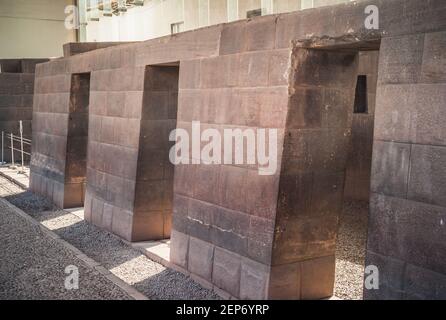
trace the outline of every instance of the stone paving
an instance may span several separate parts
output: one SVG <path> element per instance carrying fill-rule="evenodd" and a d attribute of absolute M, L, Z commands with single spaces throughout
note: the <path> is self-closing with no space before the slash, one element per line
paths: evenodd
<path fill-rule="evenodd" d="M 23 168 L 19 165 L 14 168 L 13 168 L 8 165 L 3 165 L 5 166 L 0 166 L 0 175 L 8 179 L 13 181 L 17 184 L 23 188 L 28 189 L 29 185 L 30 169 L 28 165 L 25 165 Z"/>
<path fill-rule="evenodd" d="M 60 243 L 44 234 L 42 230 L 20 216 L 4 202 L 0 202 L 0 299 L 8 300 L 17 299 L 40 299 L 45 300 L 61 299 L 68 300 L 75 299 L 90 300 L 131 299 L 126 293 L 97 271 L 88 266 Z M 70 265 L 78 267 L 79 273 L 79 290 L 66 290 L 65 285 L 66 276 L 65 268 Z"/>

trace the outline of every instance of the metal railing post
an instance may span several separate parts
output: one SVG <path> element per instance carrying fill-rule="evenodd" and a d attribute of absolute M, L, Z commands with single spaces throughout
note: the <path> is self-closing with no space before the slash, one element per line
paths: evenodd
<path fill-rule="evenodd" d="M 2 153 L 1 164 L 3 165 L 5 164 L 4 159 L 4 131 L 2 131 Z"/>
<path fill-rule="evenodd" d="M 11 168 L 14 169 L 15 169 L 14 153 L 14 145 L 13 140 L 14 136 L 13 138 L 13 134 L 11 131 L 11 156 L 12 164 Z"/>
<path fill-rule="evenodd" d="M 20 173 L 25 173 L 24 166 L 24 158 L 23 141 L 23 125 L 21 120 L 19 121 L 20 129 L 20 134 L 21 152 L 21 162 L 22 168 Z"/>

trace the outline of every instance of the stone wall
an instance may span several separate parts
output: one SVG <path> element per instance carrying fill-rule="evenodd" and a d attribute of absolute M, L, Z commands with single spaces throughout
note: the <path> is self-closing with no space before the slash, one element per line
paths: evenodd
<path fill-rule="evenodd" d="M 206 28 L 140 43 L 115 46 L 87 52 L 39 65 L 37 69 L 34 102 L 33 153 L 31 167 L 31 190 L 46 196 L 62 207 L 70 188 L 67 179 L 67 147 L 70 137 L 68 126 L 74 74 L 90 73 L 89 117 L 85 210 L 86 220 L 131 241 L 157 239 L 169 235 L 169 216 L 172 208 L 171 259 L 176 267 L 197 280 L 211 286 L 222 295 L 253 299 L 278 298 L 322 298 L 332 295 L 334 272 L 334 254 L 337 219 L 342 202 L 344 175 L 348 155 L 355 83 L 357 72 L 357 52 L 368 39 L 378 43 L 383 36 L 384 50 L 380 58 L 384 70 L 394 67 L 392 57 L 403 56 L 410 68 L 415 65 L 409 57 L 419 51 L 393 51 L 387 47 L 394 37 L 446 29 L 444 1 L 385 0 L 361 2 L 274 16 L 268 16 Z M 204 128 L 278 129 L 278 170 L 275 175 L 261 176 L 254 165 L 179 165 L 175 167 L 172 195 L 170 169 L 166 167 L 167 133 L 174 126 L 175 118 L 168 110 L 176 108 L 162 97 L 176 95 L 174 80 L 159 85 L 151 80 L 164 78 L 154 71 L 179 66 L 177 127 L 190 132 L 193 120 L 199 120 Z M 411 189 L 415 194 L 441 206 L 443 199 L 437 177 L 432 175 L 432 186 Z M 303 47 L 292 40 L 308 39 L 310 35 L 336 41 L 340 37 L 342 45 L 318 50 Z M 380 31 L 364 29 L 364 9 L 370 3 L 380 7 Z M 396 232 L 392 248 L 409 247 L 419 236 L 416 221 L 406 220 L 410 238 L 397 238 L 401 233 Z M 393 188 L 394 180 L 405 169 L 389 167 L 383 189 Z M 393 233 L 379 233 L 372 231 L 369 240 L 369 257 L 373 256 L 375 243 L 384 244 L 381 238 Z M 426 246 L 440 248 L 431 252 L 431 262 L 444 257 L 441 245 L 427 237 Z M 377 113 L 377 118 L 394 121 L 386 109 Z M 371 177 L 375 185 L 385 170 L 374 170 Z M 427 228 L 432 233 L 444 231 L 431 221 Z M 375 142 L 375 154 L 386 153 L 380 142 Z M 435 167 L 442 154 L 437 152 L 430 157 Z M 438 88 L 429 97 L 440 100 L 442 92 Z M 418 163 L 421 172 L 429 169 L 428 162 Z M 371 218 L 379 215 L 378 207 L 372 205 Z M 153 151 L 148 158 L 144 150 L 159 151 L 159 159 Z M 150 98 L 160 98 L 154 109 Z M 401 252 L 391 251 L 387 256 L 394 257 Z M 391 271 L 385 271 L 382 280 L 391 275 Z M 442 264 L 438 262 L 436 271 L 441 273 Z M 378 156 L 375 162 L 391 158 Z M 383 162 L 392 166 L 397 161 Z M 377 221 L 393 221 L 386 217 Z M 424 68 L 435 69 L 428 63 Z M 392 222 L 388 227 L 397 228 Z"/>
<path fill-rule="evenodd" d="M 310 50 L 297 48 L 294 53 L 291 94 L 289 103 L 276 218 L 270 284 L 270 296 L 276 298 L 313 299 L 331 296 L 333 292 L 335 261 L 336 238 L 339 216 L 342 209 L 344 174 L 350 142 L 350 135 L 356 79 L 358 68 L 358 55 L 356 51 Z"/>
<path fill-rule="evenodd" d="M 171 257 L 174 263 L 191 273 L 194 278 L 212 283 L 234 297 L 261 299 L 268 297 L 269 277 L 280 171 L 280 163 L 276 174 L 260 176 L 257 165 L 197 165 L 177 165 L 175 170 L 174 209 Z M 178 118 L 178 127 L 190 131 L 192 120 L 200 120 L 203 128 L 215 128 L 222 133 L 224 129 L 237 128 L 243 129 L 278 128 L 279 162 L 281 157 L 288 102 L 288 85 L 291 62 L 291 49 L 275 49 L 275 17 L 264 17 L 250 21 L 226 25 L 222 27 L 219 56 L 182 62 L 180 68 L 180 88 Z"/>
<path fill-rule="evenodd" d="M 31 129 L 34 83 L 34 73 L 36 64 L 48 61 L 47 59 L 0 59 L 0 131 L 5 131 L 5 142 L 4 161 L 11 162 L 11 152 L 9 148 L 10 143 L 6 138 L 6 134 L 10 134 L 19 135 L 19 121 L 23 120 L 23 134 L 25 138 L 31 138 Z M 30 147 L 26 144 L 24 148 L 26 152 L 30 152 Z M 15 152 L 15 160 L 20 159 L 20 154 Z M 25 155 L 25 160 L 29 161 L 29 157 Z M 18 147 L 20 142 L 16 142 Z"/>
<path fill-rule="evenodd" d="M 445 31 L 388 38 L 382 40 L 380 56 L 373 157 L 370 212 L 366 265 L 377 265 L 380 273 L 380 290 L 364 290 L 366 299 L 446 299 L 446 186 L 444 182 L 446 178 L 446 133 L 445 129 L 446 113 L 445 105 L 446 97 L 446 35 Z"/>

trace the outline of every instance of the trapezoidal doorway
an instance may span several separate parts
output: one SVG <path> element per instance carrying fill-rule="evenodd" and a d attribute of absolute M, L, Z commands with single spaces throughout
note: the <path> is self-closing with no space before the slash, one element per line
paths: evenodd
<path fill-rule="evenodd" d="M 339 226 L 345 222 L 344 201 L 349 193 L 357 197 L 362 196 L 367 204 L 370 177 L 371 138 L 374 134 L 368 130 L 373 128 L 374 90 L 365 88 L 364 77 L 360 77 L 358 89 L 358 75 L 367 75 L 369 84 L 376 83 L 377 53 L 366 55 L 371 58 L 364 73 L 362 48 L 359 44 L 338 48 L 295 48 L 292 78 L 292 94 L 290 98 L 282 165 L 271 276 L 272 297 L 292 299 L 320 299 L 343 293 L 342 298 L 361 298 L 364 264 L 365 242 L 367 225 L 355 230 L 351 229 L 349 224 L 340 231 Z M 352 158 L 354 152 L 361 152 L 360 171 L 348 162 L 360 157 Z M 361 192 L 352 193 L 352 180 L 362 187 Z M 355 297 L 341 290 L 355 285 Z M 377 50 L 380 43 L 373 44 L 365 50 Z M 357 220 L 364 212 L 355 211 Z M 367 146 L 358 147 L 358 140 Z M 346 170 L 349 178 L 346 189 Z"/>
<path fill-rule="evenodd" d="M 65 179 L 64 208 L 84 207 L 86 183 L 87 159 L 89 111 L 90 83 L 90 73 L 83 73 L 81 74 L 73 74 L 71 80 L 71 84 L 69 112 L 66 160 Z"/>
<path fill-rule="evenodd" d="M 145 73 L 143 103 L 141 119 L 141 125 L 134 206 L 133 241 L 157 240 L 170 238 L 172 214 L 174 166 L 169 159 L 169 152 L 174 143 L 169 141 L 169 133 L 176 128 L 178 99 L 179 66 L 147 66 Z"/>

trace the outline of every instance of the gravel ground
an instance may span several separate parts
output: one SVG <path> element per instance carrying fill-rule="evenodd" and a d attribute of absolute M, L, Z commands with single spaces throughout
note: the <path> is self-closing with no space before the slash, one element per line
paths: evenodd
<path fill-rule="evenodd" d="M 115 236 L 92 225 L 75 215 L 53 207 L 49 201 L 32 193 L 24 191 L 5 179 L 0 177 L 0 196 L 5 197 L 8 201 L 21 209 L 91 258 L 100 263 L 114 274 L 151 299 L 165 300 L 165 299 L 188 300 L 218 299 L 218 296 L 211 291 L 204 288 L 185 275 L 167 268 L 151 260 Z"/>
<path fill-rule="evenodd" d="M 345 201 L 344 206 L 343 213 L 340 220 L 340 226 L 338 234 L 336 253 L 336 269 L 335 292 L 335 296 L 342 299 L 353 299 L 357 300 L 363 298 L 363 279 L 365 259 L 368 213 L 368 203 L 360 201 Z"/>
<path fill-rule="evenodd" d="M 88 267 L 71 252 L 56 241 L 49 237 L 22 217 L 17 214 L 10 208 L 0 201 L 0 299 L 4 300 L 21 299 L 32 299 L 47 300 L 51 299 L 78 300 L 121 300 L 130 298 L 125 292 L 92 268 Z M 64 285 L 66 277 L 65 268 L 70 265 L 79 267 L 79 290 L 67 290 Z"/>
<path fill-rule="evenodd" d="M 0 177 L 0 196 L 5 197 L 8 201 L 17 206 L 86 254 L 103 265 L 113 273 L 131 285 L 151 299 L 179 299 L 183 300 L 218 299 L 216 295 L 182 274 L 167 268 L 149 259 L 113 235 L 87 223 L 77 216 L 55 208 L 48 200 L 25 191 L 7 180 Z M 365 254 L 368 208 L 368 203 L 357 201 L 346 201 L 340 221 L 337 249 L 335 292 L 335 296 L 342 299 L 363 299 L 362 290 Z"/>

